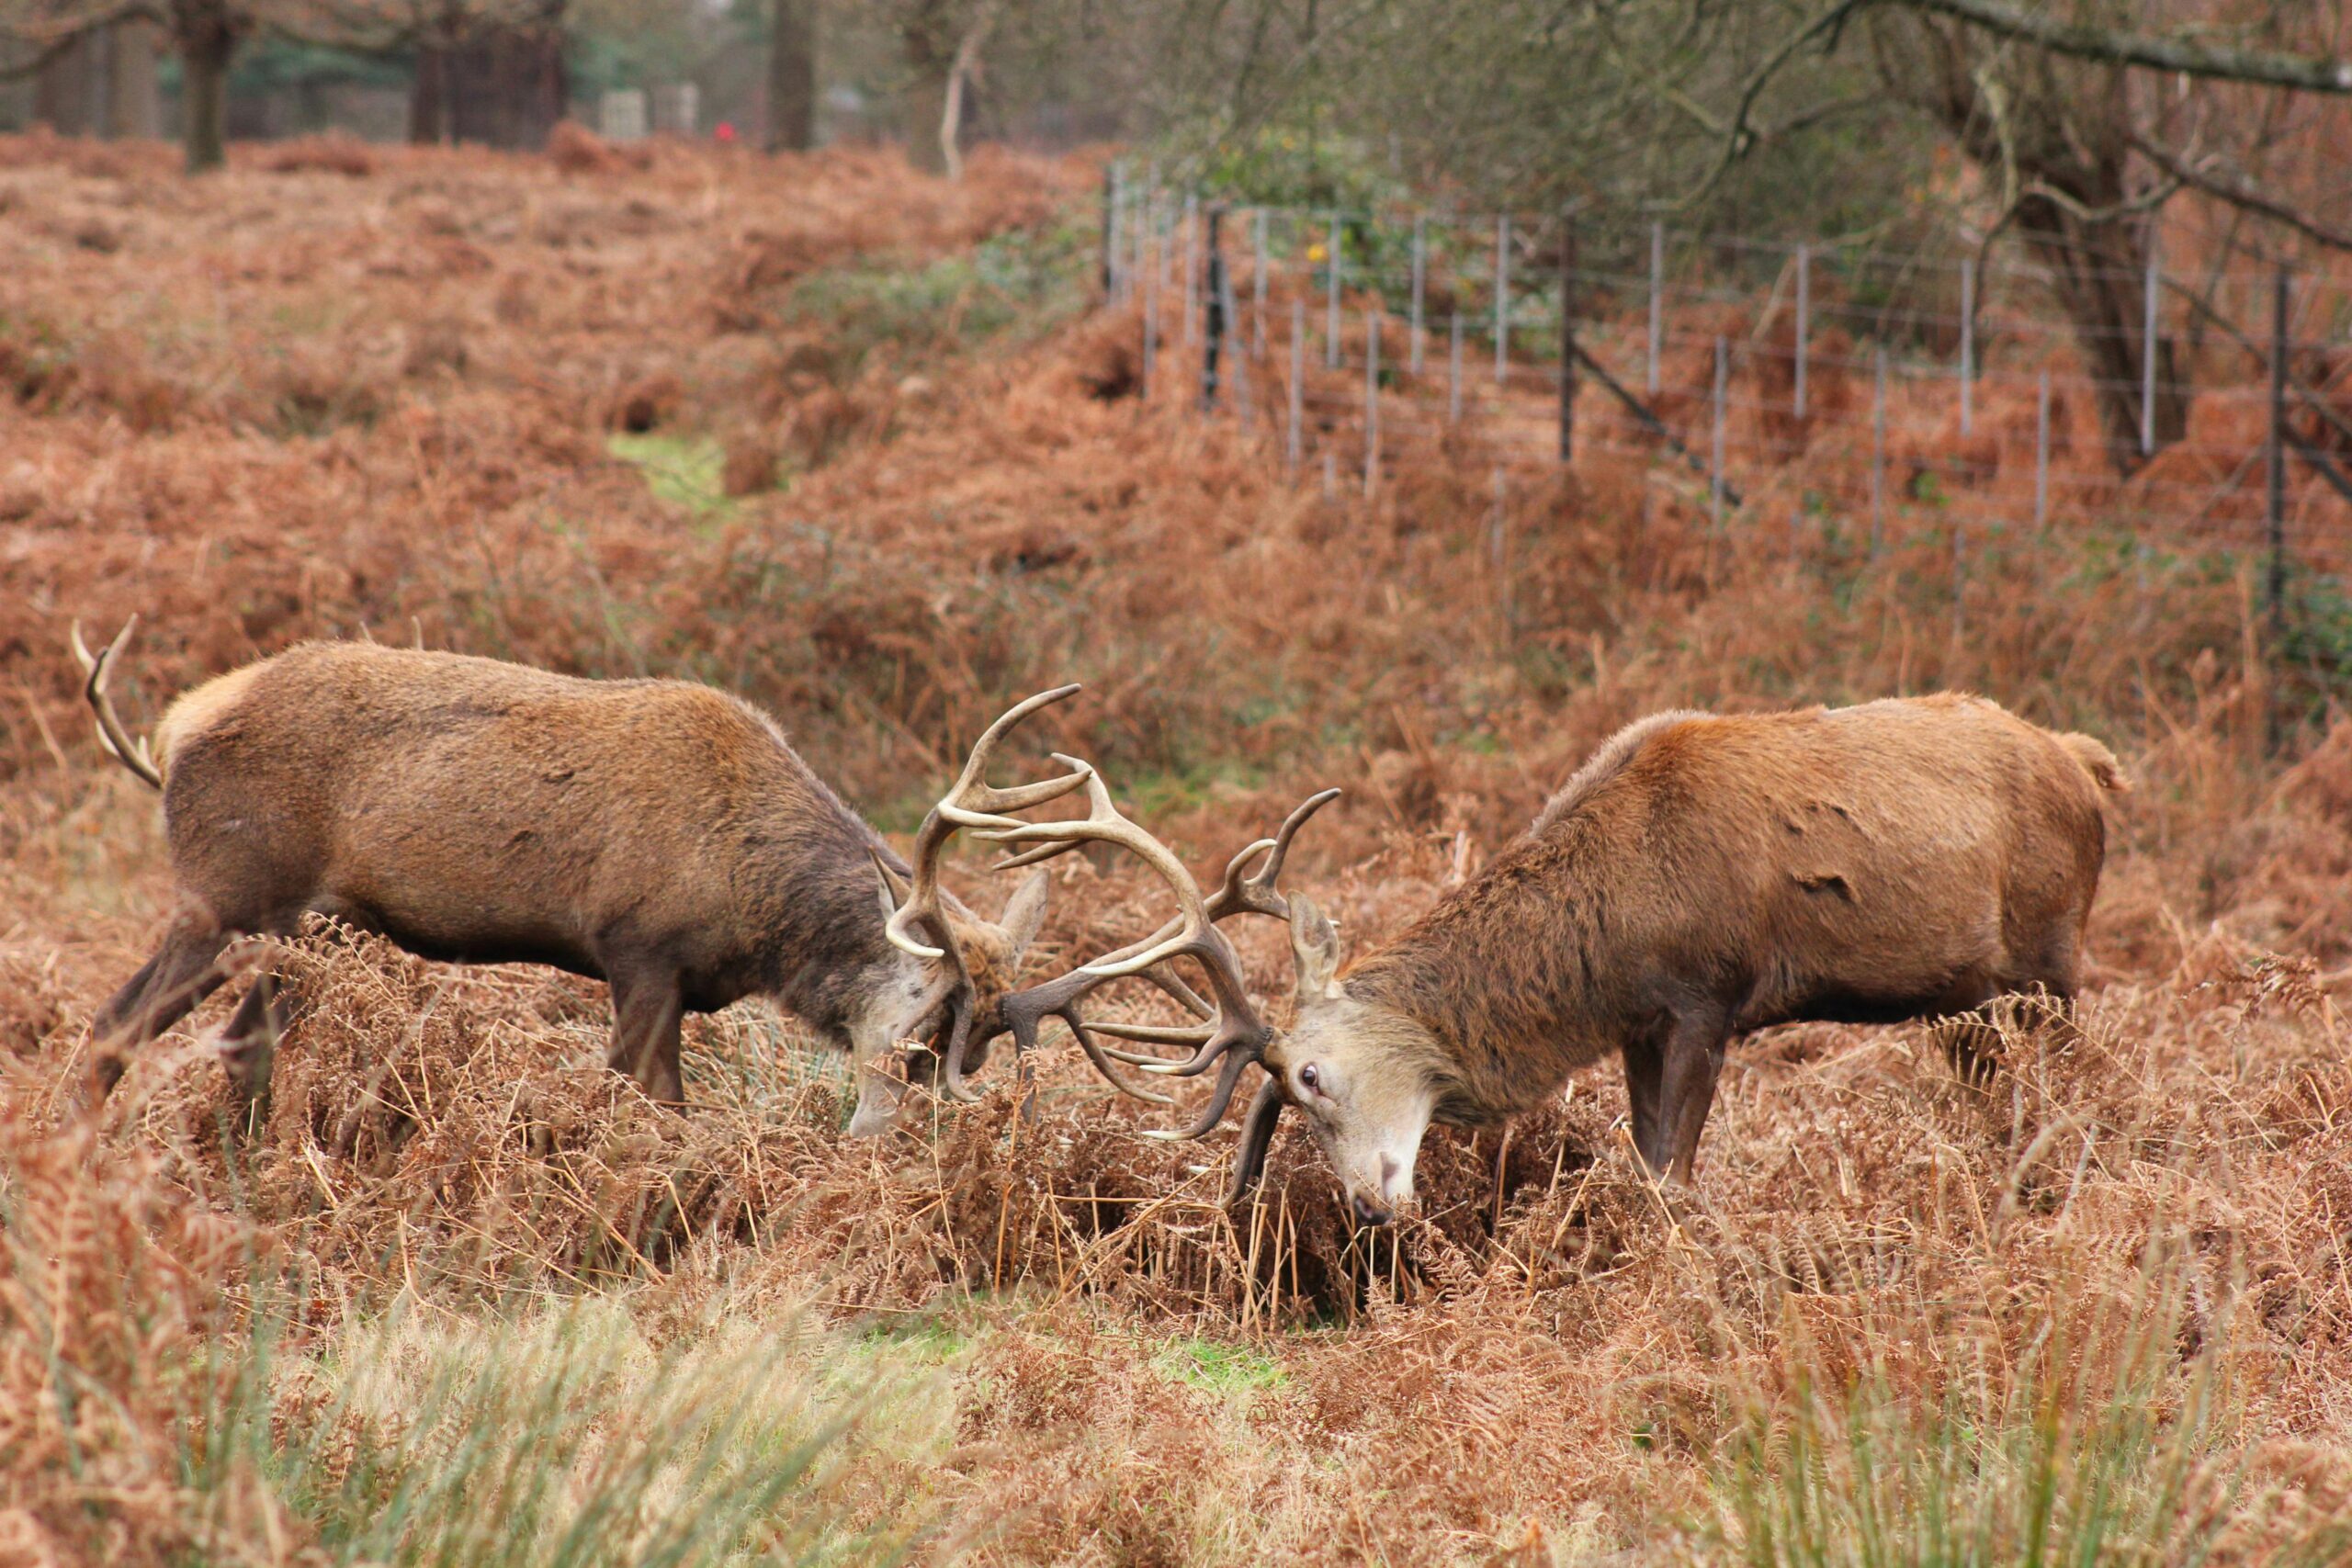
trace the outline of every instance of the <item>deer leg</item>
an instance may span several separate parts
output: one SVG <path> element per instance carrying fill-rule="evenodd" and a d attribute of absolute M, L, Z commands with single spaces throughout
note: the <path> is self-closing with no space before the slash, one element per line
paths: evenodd
<path fill-rule="evenodd" d="M 266 1118 L 276 1048 L 291 1018 L 294 998 L 277 976 L 265 971 L 255 978 L 228 1021 L 217 1044 L 230 1085 L 232 1108 L 240 1113 L 237 1119 L 247 1133 L 256 1131 Z"/>
<path fill-rule="evenodd" d="M 96 1099 L 105 1099 L 124 1072 L 126 1054 L 149 1043 L 196 1007 L 229 976 L 217 962 L 231 935 L 209 917 L 187 913 L 175 918 L 162 946 L 103 1007 L 94 1021 L 92 1077 Z"/>
<path fill-rule="evenodd" d="M 679 975 L 668 969 L 615 969 L 609 974 L 615 1017 L 607 1064 L 612 1069 L 632 1077 L 655 1101 L 676 1108 L 684 1106 L 680 1060 L 683 1004 Z"/>
<path fill-rule="evenodd" d="M 1666 1156 L 1662 1143 L 1661 1089 L 1663 1054 L 1657 1041 L 1645 1038 L 1628 1042 L 1623 1051 L 1633 1135 L 1636 1152 L 1654 1175 L 1664 1171 Z"/>
<path fill-rule="evenodd" d="M 1690 1182 L 1702 1131 L 1711 1108 L 1732 1023 L 1728 1010 L 1704 1004 L 1676 1016 L 1664 1046 L 1661 1098 L 1663 1150 L 1671 1156 L 1665 1168 L 1668 1179 L 1681 1185 Z"/>

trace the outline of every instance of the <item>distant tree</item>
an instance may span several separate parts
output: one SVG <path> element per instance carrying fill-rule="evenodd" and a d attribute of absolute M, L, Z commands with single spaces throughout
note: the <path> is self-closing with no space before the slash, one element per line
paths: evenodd
<path fill-rule="evenodd" d="M 506 148 L 538 146 L 565 110 L 568 94 L 563 57 L 564 0 L 372 0 L 369 11 L 346 17 L 345 36 L 370 36 L 378 48 L 410 48 L 415 62 L 410 104 L 409 140 L 421 144 L 469 141 Z"/>
<path fill-rule="evenodd" d="M 1901 222 L 1930 146 L 1955 149 L 1983 178 L 1969 217 L 1983 243 L 2014 234 L 2051 268 L 2087 365 L 2114 465 L 2127 473 L 2143 462 L 2143 415 L 2160 448 L 2187 428 L 2177 343 L 2146 337 L 2143 283 L 2159 210 L 2188 190 L 2230 205 L 2274 241 L 2352 247 L 2352 201 L 2308 156 L 2348 127 L 2315 121 L 2316 105 L 2352 93 L 2335 12 L 2304 0 L 2254 7 L 2196 0 L 2171 6 L 2119 7 L 2109 0 L 1614 0 L 1566 6 L 1551 0 L 1127 0 L 1131 46 L 1149 50 L 1177 150 L 1207 164 L 1272 128 L 1297 129 L 1309 170 L 1326 136 L 1424 187 L 1533 206 L 1576 197 L 1606 220 L 1679 209 L 1687 220 L 1814 232 Z M 2154 365 L 2154 405 L 2142 409 L 2144 367 Z"/>
<path fill-rule="evenodd" d="M 33 118 L 62 134 L 141 137 L 159 134 L 160 101 L 155 65 L 160 9 L 141 6 L 35 5 L 17 0 L 0 0 L 0 79 L 30 76 L 33 80 Z"/>
<path fill-rule="evenodd" d="M 2147 28 L 2113 25 L 2114 9 L 2095 0 L 2063 0 L 2029 9 L 2004 0 L 1832 0 L 1806 16 L 1758 58 L 1715 118 L 1720 169 L 1750 155 L 1758 143 L 1753 106 L 1788 63 L 1805 51 L 1864 51 L 1887 97 L 1923 112 L 1984 175 L 1998 204 L 1985 239 L 2013 229 L 2050 269 L 2095 383 L 2097 406 L 2114 467 L 2125 474 L 2187 433 L 2188 396 L 2172 336 L 2146 333 L 2143 277 L 2152 259 L 2156 214 L 2183 191 L 2199 191 L 2287 235 L 2352 249 L 2342 218 L 2287 198 L 2267 168 L 2295 140 L 2324 135 L 2296 106 L 2352 94 L 2352 64 L 2335 54 L 2335 21 L 2306 6 L 2260 6 L 2241 22 L 2217 16 L 2158 15 Z M 2143 386 L 2153 365 L 2155 397 L 2143 407 Z"/>
<path fill-rule="evenodd" d="M 815 145 L 817 95 L 816 56 L 817 23 L 813 0 L 775 0 L 767 75 L 765 145 L 769 151 L 804 151 Z"/>

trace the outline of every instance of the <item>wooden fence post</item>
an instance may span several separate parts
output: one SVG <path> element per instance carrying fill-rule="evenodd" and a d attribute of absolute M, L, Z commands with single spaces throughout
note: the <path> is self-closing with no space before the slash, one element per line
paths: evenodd
<path fill-rule="evenodd" d="M 1117 251 L 1119 213 L 1121 201 L 1121 164 L 1115 160 L 1106 166 L 1102 195 L 1100 274 L 1102 290 L 1106 302 L 1116 300 L 1119 276 Z"/>
<path fill-rule="evenodd" d="M 2270 369 L 2270 412 L 2267 457 L 2267 516 L 2269 553 L 2267 591 L 2269 630 L 2274 655 L 2284 640 L 2285 545 L 2287 375 L 2290 348 L 2290 278 L 2283 265 L 2276 273 L 2273 292 L 2273 342 Z"/>
<path fill-rule="evenodd" d="M 1223 210 L 1220 204 L 1211 204 L 1206 216 L 1206 274 L 1204 310 L 1204 344 L 1201 394 L 1203 410 L 1214 412 L 1219 389 L 1220 357 L 1228 325 L 1226 310 L 1227 288 L 1225 261 L 1221 248 Z"/>
<path fill-rule="evenodd" d="M 1729 359 L 1727 339 L 1719 333 L 1714 342 L 1714 371 L 1712 412 L 1712 457 L 1710 480 L 1711 520 L 1719 533 L 1724 520 L 1724 505 L 1728 367 Z"/>
<path fill-rule="evenodd" d="M 1574 218 L 1565 210 L 1562 215 L 1558 258 L 1560 306 L 1560 360 L 1558 377 L 1558 459 L 1563 465 L 1572 462 L 1574 448 L 1574 405 L 1577 389 L 1577 346 L 1575 328 L 1575 275 L 1577 256 L 1577 240 Z"/>

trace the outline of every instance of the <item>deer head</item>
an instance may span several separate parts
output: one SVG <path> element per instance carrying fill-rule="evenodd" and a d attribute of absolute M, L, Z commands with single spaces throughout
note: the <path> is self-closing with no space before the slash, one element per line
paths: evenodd
<path fill-rule="evenodd" d="M 1062 1017 L 1099 1070 L 1122 1090 L 1148 1099 L 1111 1066 L 1117 1061 L 1159 1076 L 1193 1076 L 1218 1067 L 1209 1101 L 1190 1129 L 1154 1136 L 1199 1139 L 1221 1122 L 1247 1067 L 1255 1063 L 1265 1072 L 1245 1115 L 1227 1199 L 1235 1201 L 1254 1187 L 1283 1110 L 1296 1105 L 1340 1177 L 1358 1220 L 1385 1224 L 1410 1197 L 1417 1150 L 1438 1103 L 1434 1039 L 1402 1013 L 1351 998 L 1337 981 L 1339 938 L 1330 921 L 1304 896 L 1283 896 L 1274 887 L 1292 839 L 1302 824 L 1340 792 L 1327 789 L 1295 809 L 1274 838 L 1252 843 L 1232 859 L 1217 894 L 1206 897 L 1174 852 L 1117 810 L 1098 775 L 1074 758 L 1056 758 L 1086 773 L 1090 811 L 1084 819 L 987 829 L 979 837 L 1028 849 L 1006 864 L 1032 863 L 1084 842 L 1109 843 L 1134 852 L 1168 883 L 1181 907 L 1178 917 L 1151 936 L 1004 1000 L 1005 1024 L 1024 1044 L 1042 1017 Z M 1284 919 L 1289 925 L 1297 978 L 1295 1020 L 1287 1032 L 1270 1026 L 1247 993 L 1238 956 L 1217 925 L 1244 911 Z M 1192 1010 L 1196 1021 L 1181 1027 L 1102 1021 L 1089 1026 L 1077 1013 L 1077 1002 L 1098 987 L 1129 976 L 1146 979 Z M 1150 1044 L 1191 1046 L 1192 1056 L 1174 1062 L 1102 1046 L 1095 1034 Z M 1199 996 L 1167 969 L 1181 959 L 1196 962 L 1208 981 L 1210 999 Z"/>

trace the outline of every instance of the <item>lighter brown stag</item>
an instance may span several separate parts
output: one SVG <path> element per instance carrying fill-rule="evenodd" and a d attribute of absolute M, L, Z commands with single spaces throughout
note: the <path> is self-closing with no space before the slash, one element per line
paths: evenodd
<path fill-rule="evenodd" d="M 1287 1032 L 1270 1027 L 1249 997 L 1216 920 L 1244 902 L 1205 899 L 1179 860 L 1114 810 L 1096 779 L 1088 820 L 989 831 L 1013 844 L 1090 839 L 1135 851 L 1173 888 L 1182 914 L 1162 934 L 1003 1003 L 1017 1017 L 1111 977 L 1187 956 L 1206 969 L 1215 1001 L 1189 998 L 1197 1021 L 1177 1028 L 1096 1023 L 1098 1032 L 1193 1049 L 1186 1061 L 1146 1063 L 1147 1072 L 1219 1075 L 1194 1137 L 1222 1118 L 1248 1063 L 1263 1066 L 1234 1161 L 1234 1196 L 1253 1185 L 1282 1111 L 1295 1106 L 1331 1161 L 1358 1220 L 1381 1224 L 1411 1197 L 1416 1157 L 1429 1124 L 1494 1124 L 1555 1096 L 1571 1071 L 1613 1052 L 1623 1056 L 1634 1147 L 1653 1171 L 1688 1181 L 1731 1036 L 1773 1023 L 1811 1020 L 1885 1021 L 1969 1013 L 2007 994 L 2039 992 L 2069 1005 L 2080 980 L 2082 939 L 2104 858 L 2103 794 L 2129 788 L 2113 755 L 2096 739 L 2046 731 L 1979 697 L 1948 694 L 1757 716 L 1659 714 L 1606 741 L 1522 835 L 1405 931 L 1341 973 L 1337 932 L 1309 899 L 1262 889 L 1246 907 L 1287 919 L 1297 973 L 1295 1018 Z"/>

